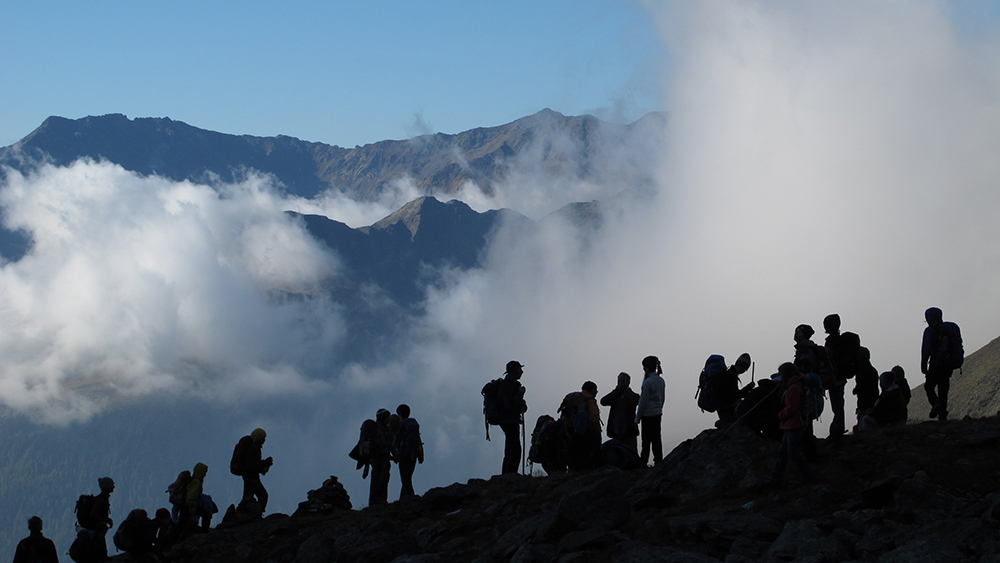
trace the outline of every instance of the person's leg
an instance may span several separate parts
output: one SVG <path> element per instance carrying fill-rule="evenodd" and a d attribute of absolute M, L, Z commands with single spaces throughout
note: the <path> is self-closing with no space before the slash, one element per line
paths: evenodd
<path fill-rule="evenodd" d="M 948 397 L 950 386 L 950 370 L 946 370 L 941 376 L 938 384 L 939 402 L 939 407 L 938 418 L 941 420 L 946 420 L 948 413 Z"/>
<path fill-rule="evenodd" d="M 812 481 L 812 475 L 808 465 L 800 447 L 801 441 L 805 434 L 804 427 L 789 431 L 785 431 L 788 438 L 787 457 L 794 461 L 803 479 L 807 482 Z"/>
<path fill-rule="evenodd" d="M 788 458 L 789 445 L 790 439 L 789 431 L 783 431 L 782 439 L 779 448 L 776 463 L 772 474 L 771 481 L 776 484 L 782 482 Z"/>
<path fill-rule="evenodd" d="M 502 474 L 513 473 L 518 473 L 519 464 L 520 464 L 521 451 L 519 431 L 519 424 L 506 424 L 501 426 L 505 436 L 505 448 L 502 469 Z"/>
<path fill-rule="evenodd" d="M 939 381 L 937 374 L 934 370 L 929 370 L 925 377 L 925 383 L 924 388 L 928 401 L 932 408 L 929 418 L 934 418 L 938 415 L 940 401 L 938 396 L 935 391 L 938 385 Z"/>
<path fill-rule="evenodd" d="M 642 449 L 640 455 L 643 466 L 648 466 L 648 462 L 650 453 L 652 438 L 652 424 L 648 417 L 643 417 L 640 419 L 641 425 Z"/>
<path fill-rule="evenodd" d="M 661 423 L 662 415 L 658 415 L 654 417 L 650 417 L 652 419 L 652 436 L 651 445 L 654 465 L 658 463 L 662 460 L 662 450 L 661 427 Z"/>
<path fill-rule="evenodd" d="M 401 482 L 400 499 L 407 497 L 415 495 L 412 483 L 412 476 L 414 472 L 417 461 L 416 456 L 407 456 L 399 460 L 398 464 Z"/>
<path fill-rule="evenodd" d="M 831 409 L 833 413 L 833 418 L 831 422 L 829 436 L 832 438 L 839 438 L 844 434 L 846 426 L 845 415 L 845 397 L 844 395 L 845 385 L 838 382 L 828 389 Z"/>

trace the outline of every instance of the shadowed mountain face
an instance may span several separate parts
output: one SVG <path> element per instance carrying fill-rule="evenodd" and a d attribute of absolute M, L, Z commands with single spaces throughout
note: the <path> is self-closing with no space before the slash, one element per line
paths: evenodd
<path fill-rule="evenodd" d="M 465 182 L 472 180 L 489 196 L 513 167 L 526 163 L 555 177 L 597 181 L 611 179 L 630 186 L 649 184 L 648 177 L 621 177 L 622 170 L 607 164 L 623 161 L 618 149 L 661 131 L 666 116 L 653 113 L 630 125 L 609 124 L 591 116 L 568 117 L 547 109 L 536 114 L 498 127 L 480 128 L 453 135 L 439 133 L 406 140 L 389 140 L 350 149 L 283 136 L 269 137 L 238 136 L 204 130 L 167 118 L 128 118 L 120 113 L 72 120 L 53 116 L 14 146 L 0 149 L 0 163 L 24 170 L 23 156 L 36 159 L 47 156 L 60 166 L 81 158 L 106 159 L 141 174 L 207 183 L 236 181 L 250 169 L 273 175 L 284 184 L 289 193 L 309 198 L 331 188 L 363 201 L 375 199 L 394 181 L 408 176 L 422 193 L 455 194 Z"/>
<path fill-rule="evenodd" d="M 966 357 L 961 371 L 956 370 L 952 376 L 948 404 L 949 418 L 958 419 L 966 416 L 977 417 L 993 416 L 1000 412 L 1000 336 L 985 346 Z M 931 408 L 926 396 L 923 385 L 921 384 L 914 389 L 909 409 L 909 420 L 923 421 L 927 419 Z M 906 375 L 912 386 L 923 382 L 923 376 L 917 373 Z"/>

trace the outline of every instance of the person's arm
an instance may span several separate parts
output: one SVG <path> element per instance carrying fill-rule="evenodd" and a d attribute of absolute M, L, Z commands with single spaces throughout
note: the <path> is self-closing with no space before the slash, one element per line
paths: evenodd
<path fill-rule="evenodd" d="M 936 332 L 931 326 L 924 329 L 921 351 L 921 373 L 927 374 L 929 367 L 930 359 L 932 352 L 937 340 L 936 336 Z"/>
<path fill-rule="evenodd" d="M 648 378 L 642 383 L 641 391 L 636 411 L 635 421 L 636 425 L 640 422 L 642 415 L 649 400 L 650 388 L 648 384 L 649 378 Z"/>

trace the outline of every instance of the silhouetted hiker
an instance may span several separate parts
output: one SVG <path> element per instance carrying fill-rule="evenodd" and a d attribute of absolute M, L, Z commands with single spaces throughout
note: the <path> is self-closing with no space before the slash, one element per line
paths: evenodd
<path fill-rule="evenodd" d="M 857 398 L 857 409 L 856 411 L 859 427 L 864 417 L 871 414 L 879 395 L 879 379 L 877 369 L 871 364 L 870 355 L 870 351 L 866 347 L 861 347 L 860 352 L 860 365 L 857 371 L 853 393 Z"/>
<path fill-rule="evenodd" d="M 753 384 L 741 388 L 740 376 L 750 368 L 752 361 L 749 354 L 743 353 L 732 366 L 726 367 L 724 356 L 718 355 L 713 355 L 708 358 L 699 379 L 699 388 L 697 393 L 698 405 L 704 411 L 717 413 L 719 425 L 730 424 L 737 420 L 736 408 L 739 401 L 753 389 Z"/>
<path fill-rule="evenodd" d="M 750 390 L 744 400 L 738 403 L 737 409 L 738 421 L 766 438 L 774 440 L 781 440 L 782 434 L 778 420 L 778 414 L 783 407 L 781 400 L 782 395 L 780 375 L 776 373 L 769 378 L 759 381 L 756 386 Z"/>
<path fill-rule="evenodd" d="M 830 404 L 833 417 L 830 427 L 829 439 L 834 440 L 840 439 L 846 431 L 845 398 L 845 388 L 847 380 L 852 378 L 856 375 L 860 362 L 860 338 L 855 333 L 849 332 L 840 333 L 841 320 L 838 314 L 831 314 L 824 318 L 823 324 L 826 334 L 825 347 L 831 370 L 831 376 L 828 381 L 823 382 L 830 398 Z"/>
<path fill-rule="evenodd" d="M 247 436 L 242 437 L 235 446 L 230 468 L 232 474 L 243 477 L 243 494 L 237 510 L 242 513 L 263 514 L 266 510 L 268 499 L 268 494 L 261 481 L 261 476 L 267 473 L 273 464 L 273 457 L 262 459 L 262 447 L 266 440 L 267 433 L 262 428 L 256 428 Z"/>
<path fill-rule="evenodd" d="M 95 498 L 94 504 L 91 510 L 91 521 L 94 525 L 94 547 L 93 551 L 96 560 L 101 561 L 108 559 L 106 536 L 109 529 L 114 526 L 114 522 L 110 516 L 111 512 L 110 505 L 110 494 L 115 490 L 115 483 L 111 477 L 103 477 L 98 480 L 100 492 Z"/>
<path fill-rule="evenodd" d="M 879 383 L 881 391 L 872 413 L 864 418 L 861 424 L 863 431 L 877 427 L 905 424 L 908 415 L 905 400 L 899 387 L 895 382 L 895 375 L 891 372 L 884 372 L 879 377 Z"/>
<path fill-rule="evenodd" d="M 636 424 L 641 423 L 642 449 L 640 457 L 644 466 L 648 464 L 650 449 L 652 449 L 654 465 L 662 460 L 661 424 L 663 407 L 665 396 L 665 382 L 661 376 L 662 370 L 659 359 L 655 356 L 647 356 L 642 362 L 644 377 L 635 419 Z"/>
<path fill-rule="evenodd" d="M 44 537 L 42 533 L 43 525 L 42 519 L 36 515 L 28 519 L 29 536 L 21 540 L 16 547 L 13 563 L 58 563 L 58 556 L 54 543 L 49 539 Z"/>
<path fill-rule="evenodd" d="M 184 497 L 184 504 L 181 510 L 180 523 L 182 534 L 196 529 L 200 523 L 200 527 L 204 530 L 209 530 L 213 514 L 219 510 L 209 495 L 204 494 L 203 489 L 204 481 L 209 467 L 203 463 L 198 463 L 193 467 L 192 477 L 185 488 Z"/>
<path fill-rule="evenodd" d="M 802 452 L 801 443 L 806 433 L 807 416 L 803 413 L 806 392 L 804 386 L 805 376 L 798 370 L 794 364 L 786 362 L 780 366 L 778 372 L 781 378 L 784 395 L 782 401 L 784 405 L 778 416 L 780 427 L 783 432 L 782 441 L 778 451 L 778 456 L 771 481 L 772 485 L 780 486 L 783 480 L 786 467 L 789 459 L 794 462 L 803 478 L 807 482 L 811 480 L 811 473 Z"/>
<path fill-rule="evenodd" d="M 540 464 L 548 475 L 552 475 L 566 471 L 569 456 L 568 449 L 568 438 L 563 421 L 554 419 L 551 415 L 544 414 L 538 418 L 531 436 L 531 442 L 529 452 L 529 460 L 533 463 Z"/>
<path fill-rule="evenodd" d="M 793 364 L 798 366 L 802 373 L 812 372 L 818 374 L 826 387 L 833 377 L 825 348 L 818 345 L 810 339 L 816 333 L 810 325 L 802 324 L 796 327 L 793 337 L 795 342 L 795 352 Z"/>
<path fill-rule="evenodd" d="M 176 541 L 177 535 L 177 527 L 173 519 L 169 510 L 165 508 L 161 508 L 156 511 L 154 522 L 156 528 L 154 540 L 154 546 L 161 551 L 166 551 Z"/>
<path fill-rule="evenodd" d="M 897 365 L 890 370 L 895 375 L 895 382 L 899 387 L 902 394 L 907 405 L 910 403 L 911 397 L 911 388 L 905 376 L 905 371 L 901 366 Z"/>
<path fill-rule="evenodd" d="M 953 370 L 961 368 L 964 360 L 964 351 L 960 330 L 957 324 L 943 321 L 942 312 L 939 308 L 933 307 L 925 310 L 925 318 L 928 325 L 923 334 L 921 357 L 921 372 L 926 376 L 924 388 L 929 402 L 932 407 L 928 417 L 946 420 L 948 413 L 947 406 L 950 381 Z"/>
<path fill-rule="evenodd" d="M 424 452 L 420 432 L 419 424 L 415 419 L 410 417 L 410 407 L 404 403 L 397 407 L 396 412 L 401 419 L 399 432 L 397 436 L 397 461 L 400 473 L 401 485 L 400 498 L 415 496 L 412 481 L 412 477 L 417 463 L 424 463 Z"/>
<path fill-rule="evenodd" d="M 630 388 L 630 377 L 628 373 L 622 372 L 618 375 L 616 388 L 601 399 L 599 404 L 610 407 L 607 426 L 607 437 L 616 439 L 637 451 L 637 438 L 639 434 L 639 428 L 635 420 L 635 416 L 640 396 Z"/>
<path fill-rule="evenodd" d="M 502 465 L 502 473 L 518 473 L 518 460 L 522 453 L 520 438 L 518 433 L 524 423 L 523 414 L 528 410 L 524 399 L 525 389 L 519 381 L 523 374 L 523 365 L 513 360 L 506 364 L 505 378 L 493 380 L 484 386 L 482 393 L 484 400 L 484 414 L 486 419 L 487 439 L 489 441 L 489 425 L 499 425 L 505 434 L 504 458 Z"/>
<path fill-rule="evenodd" d="M 142 562 L 150 562 L 155 560 L 153 556 L 154 549 L 153 545 L 157 529 L 155 521 L 149 519 L 145 509 L 138 508 L 131 511 L 127 517 L 122 521 L 113 537 L 114 544 L 118 550 L 128 554 L 131 561 Z"/>
<path fill-rule="evenodd" d="M 371 436 L 370 445 L 371 467 L 372 465 L 369 500 L 369 506 L 387 505 L 388 487 L 393 456 L 392 450 L 394 439 L 394 433 L 390 425 L 391 412 L 386 409 L 379 409 L 376 414 L 374 430 Z"/>
<path fill-rule="evenodd" d="M 579 471 L 590 468 L 593 464 L 593 459 L 601 443 L 601 424 L 599 408 L 596 401 L 597 387 L 593 381 L 588 381 L 583 384 L 581 391 L 569 393 L 564 398 L 558 410 L 562 419 L 569 438 L 569 456 L 568 460 L 570 469 Z"/>

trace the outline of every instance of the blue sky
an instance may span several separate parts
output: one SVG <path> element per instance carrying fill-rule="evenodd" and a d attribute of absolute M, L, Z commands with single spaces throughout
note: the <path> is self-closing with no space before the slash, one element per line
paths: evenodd
<path fill-rule="evenodd" d="M 349 146 L 431 132 L 456 133 L 470 128 L 503 124 L 547 107 L 569 115 L 592 113 L 611 120 L 632 121 L 648 111 L 663 109 L 661 98 L 666 56 L 651 16 L 638 2 L 611 0 L 506 1 L 236 2 L 0 1 L 0 33 L 0 145 L 7 145 L 27 135 L 51 114 L 71 118 L 120 112 L 132 117 L 168 117 L 216 131 L 265 136 L 285 134 L 309 140 Z"/>

